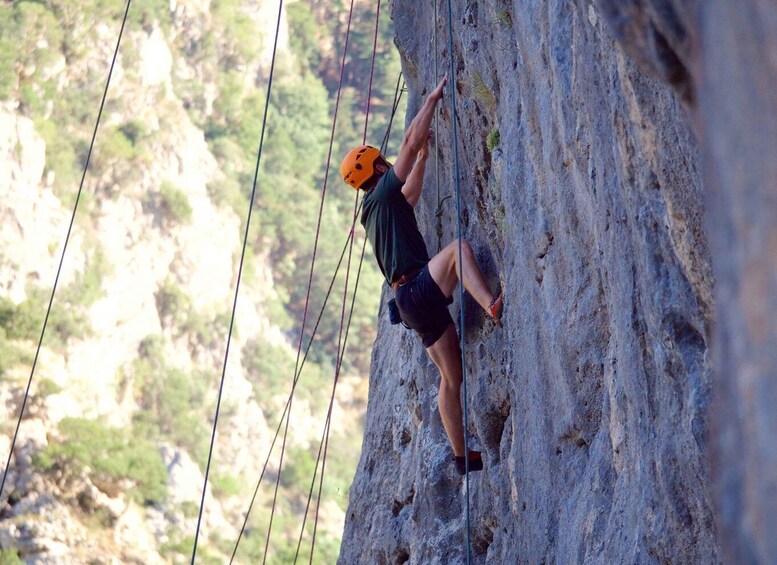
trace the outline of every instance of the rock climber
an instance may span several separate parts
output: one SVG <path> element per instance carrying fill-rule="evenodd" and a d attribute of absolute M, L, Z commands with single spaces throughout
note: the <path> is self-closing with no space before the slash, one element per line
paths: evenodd
<path fill-rule="evenodd" d="M 465 442 L 460 395 L 462 383 L 462 358 L 456 329 L 447 307 L 452 301 L 452 295 L 459 281 L 459 264 L 458 241 L 454 241 L 430 259 L 422 236 L 417 226 L 414 209 L 420 198 L 431 136 L 430 124 L 437 104 L 442 98 L 447 79 L 443 78 L 427 98 L 405 133 L 397 159 L 392 166 L 377 148 L 369 146 L 359 146 L 350 151 L 342 161 L 341 173 L 346 183 L 355 188 L 366 191 L 361 219 L 373 248 L 379 267 L 395 294 L 395 299 L 402 321 L 419 335 L 425 348 L 441 374 L 438 402 L 439 413 L 453 450 L 456 468 L 461 475 L 465 475 Z M 461 256 L 464 287 L 493 321 L 500 322 L 503 306 L 503 294 L 493 296 L 477 264 L 471 247 L 467 241 L 461 240 Z M 469 471 L 482 471 L 483 465 L 480 452 L 469 451 Z"/>

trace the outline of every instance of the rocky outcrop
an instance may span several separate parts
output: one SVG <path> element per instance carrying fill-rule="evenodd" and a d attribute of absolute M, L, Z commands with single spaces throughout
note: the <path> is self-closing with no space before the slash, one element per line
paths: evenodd
<path fill-rule="evenodd" d="M 656 71 L 682 94 L 693 91 L 695 95 L 686 98 L 692 110 L 702 149 L 710 244 L 717 282 L 717 323 L 712 349 L 717 371 L 713 434 L 713 465 L 723 546 L 727 559 L 736 563 L 771 562 L 777 554 L 777 542 L 772 534 L 777 528 L 777 474 L 774 470 L 777 454 L 775 407 L 777 403 L 775 342 L 777 331 L 770 315 L 775 309 L 774 187 L 777 174 L 773 157 L 777 143 L 777 122 L 774 117 L 777 72 L 772 61 L 777 51 L 776 9 L 764 2 L 676 2 L 665 0 L 648 2 L 600 2 L 620 42 L 649 70 Z M 675 81 L 659 69 L 683 61 Z"/>
<path fill-rule="evenodd" d="M 645 59 L 645 71 L 623 47 L 630 35 L 612 31 L 604 4 L 585 1 L 518 2 L 454 2 L 454 49 L 464 235 L 472 242 L 494 288 L 502 281 L 506 292 L 505 328 L 493 328 L 470 299 L 465 300 L 469 425 L 473 446 L 482 448 L 487 470 L 470 478 L 472 556 L 475 563 L 642 563 L 663 562 L 712 563 L 720 561 L 707 458 L 712 372 L 713 279 L 704 227 L 705 203 L 699 150 L 681 99 L 693 104 L 697 95 L 684 58 Z M 464 484 L 452 468 L 450 451 L 436 408 L 438 374 L 415 336 L 400 327 L 390 327 L 382 311 L 375 350 L 363 453 L 352 489 L 340 563 L 464 563 Z M 435 23 L 433 7 L 397 0 L 392 13 L 409 88 L 411 117 L 434 80 L 435 55 L 443 73 L 448 62 L 446 17 Z M 452 116 L 447 98 L 437 143 L 443 196 L 453 192 Z M 436 247 L 434 169 L 431 165 L 418 214 L 429 248 Z M 445 204 L 444 240 L 454 238 L 455 214 L 451 202 Z M 682 39 L 663 31 L 664 44 L 654 36 L 650 45 L 662 53 Z M 440 47 L 433 53 L 435 26 Z"/>
<path fill-rule="evenodd" d="M 777 541 L 773 534 L 777 525 L 777 379 L 777 327 L 774 314 L 777 309 L 777 246 L 775 187 L 777 180 L 777 118 L 774 111 L 777 106 L 777 8 L 773 3 L 755 0 L 733 3 L 720 0 L 705 2 L 679 2 L 668 0 L 622 2 L 600 1 L 616 34 L 632 55 L 641 52 L 647 68 L 660 68 L 661 61 L 681 61 L 685 70 L 679 83 L 669 80 L 682 92 L 694 92 L 689 102 L 702 148 L 710 246 L 715 267 L 717 310 L 712 352 L 716 367 L 716 403 L 713 426 L 713 465 L 722 543 L 727 561 L 734 563 L 771 563 L 777 561 Z"/>
<path fill-rule="evenodd" d="M 53 263 L 49 249 L 51 242 L 56 241 L 66 231 L 69 218 L 52 190 L 51 177 L 44 177 L 45 153 L 45 143 L 35 131 L 32 120 L 12 113 L 11 109 L 0 107 L 0 160 L 7 164 L 6 173 L 0 176 L 0 197 L 3 203 L 0 209 L 0 288 L 5 296 L 19 303 L 26 297 L 25 284 L 41 280 L 53 280 L 54 272 L 47 267 Z M 72 247 L 74 265 L 83 265 L 83 254 L 80 249 L 80 241 L 75 240 Z M 72 280 L 72 273 L 67 273 L 62 282 L 66 284 Z M 37 221 L 35 226 L 27 221 L 34 217 Z M 31 237 L 33 229 L 38 236 Z M 32 191 L 30 187 L 40 187 Z M 44 265 L 47 270 L 41 272 Z"/>

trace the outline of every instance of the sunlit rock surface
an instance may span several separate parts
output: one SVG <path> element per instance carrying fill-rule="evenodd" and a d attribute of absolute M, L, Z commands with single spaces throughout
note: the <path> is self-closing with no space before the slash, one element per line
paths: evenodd
<path fill-rule="evenodd" d="M 666 83 L 668 69 L 641 68 L 619 43 L 599 5 L 588 2 L 515 2 L 507 3 L 469 2 L 454 8 L 454 47 L 463 227 L 494 287 L 502 280 L 506 291 L 505 328 L 493 328 L 470 298 L 465 300 L 469 425 L 472 447 L 483 449 L 486 471 L 470 478 L 472 556 L 475 563 L 713 563 L 720 560 L 707 454 L 712 386 L 711 332 L 714 308 L 711 261 L 704 229 L 705 203 L 700 154 L 683 101 L 693 99 L 692 87 L 678 94 Z M 364 450 L 351 495 L 340 563 L 464 563 L 464 486 L 451 464 L 451 453 L 436 409 L 437 373 L 416 337 L 399 326 L 391 327 L 382 311 L 375 350 Z M 397 0 L 393 12 L 414 112 L 435 80 L 434 8 Z M 442 110 L 438 146 L 442 196 L 453 193 L 453 140 L 449 97 Z M 437 202 L 432 159 L 418 216 L 430 250 L 437 247 L 434 212 Z M 447 19 L 441 6 L 437 29 L 439 75 L 448 70 Z M 455 214 L 452 200 L 445 203 L 443 244 L 454 238 Z"/>

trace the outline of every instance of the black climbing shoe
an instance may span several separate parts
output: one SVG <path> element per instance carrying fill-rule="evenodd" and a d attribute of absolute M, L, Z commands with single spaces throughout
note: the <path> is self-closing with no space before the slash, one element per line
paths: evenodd
<path fill-rule="evenodd" d="M 469 451 L 469 472 L 479 471 L 483 470 L 483 463 L 480 452 L 476 451 Z M 455 456 L 455 465 L 460 475 L 465 475 L 466 471 L 466 464 L 464 456 Z"/>

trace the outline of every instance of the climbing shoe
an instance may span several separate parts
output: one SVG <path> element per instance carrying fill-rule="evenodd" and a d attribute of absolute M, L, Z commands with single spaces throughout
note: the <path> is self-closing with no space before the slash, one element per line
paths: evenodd
<path fill-rule="evenodd" d="M 480 471 L 484 469 L 480 451 L 469 451 L 469 472 Z M 455 456 L 455 465 L 460 475 L 465 475 L 466 471 L 466 464 L 464 456 Z"/>
<path fill-rule="evenodd" d="M 487 311 L 489 315 L 495 322 L 499 326 L 501 326 L 501 321 L 503 310 L 503 291 L 498 296 L 492 300 L 489 306 Z"/>

